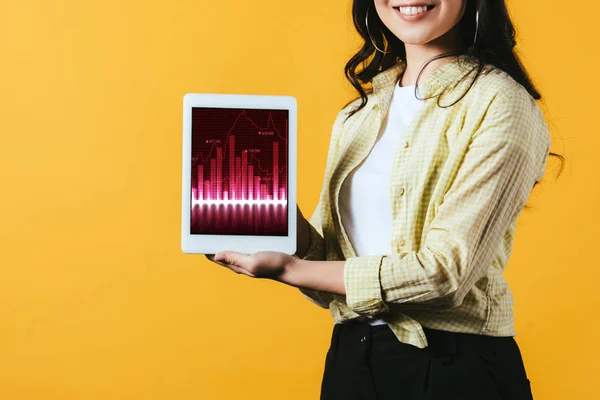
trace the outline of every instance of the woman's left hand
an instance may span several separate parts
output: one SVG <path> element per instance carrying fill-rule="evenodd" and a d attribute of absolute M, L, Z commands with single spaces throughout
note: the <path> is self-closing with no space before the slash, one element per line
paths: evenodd
<path fill-rule="evenodd" d="M 282 281 L 283 274 L 291 269 L 291 268 L 300 258 L 296 256 L 281 252 L 269 251 L 261 251 L 250 254 L 246 254 L 234 251 L 222 251 L 215 254 L 207 254 L 206 257 L 210 260 L 218 264 L 226 267 L 237 273 L 246 275 L 256 278 L 265 278 Z"/>

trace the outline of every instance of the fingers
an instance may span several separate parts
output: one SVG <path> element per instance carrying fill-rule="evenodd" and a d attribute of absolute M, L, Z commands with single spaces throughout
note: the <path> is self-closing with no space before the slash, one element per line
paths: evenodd
<path fill-rule="evenodd" d="M 246 270 L 245 269 L 232 264 L 228 264 L 217 262 L 218 263 L 226 267 L 239 274 L 241 274 L 246 275 L 251 277 L 255 277 L 255 275 Z"/>
<path fill-rule="evenodd" d="M 255 273 L 251 272 L 255 262 L 250 255 L 233 251 L 221 251 L 214 254 L 205 254 L 206 258 L 215 263 L 230 269 L 236 273 L 246 275 L 252 277 L 256 277 Z"/>
<path fill-rule="evenodd" d="M 243 268 L 234 264 L 225 262 L 226 261 L 212 261 L 215 262 L 215 263 L 230 269 L 231 270 L 236 273 L 246 275 L 251 277 L 255 277 L 255 275 Z"/>
<path fill-rule="evenodd" d="M 232 251 L 222 251 L 215 254 L 214 261 L 223 261 L 227 263 L 240 266 L 242 265 L 248 267 L 253 263 L 253 258 L 248 254 Z"/>
<path fill-rule="evenodd" d="M 237 252 L 228 251 L 226 252 L 222 251 L 214 254 L 205 254 L 206 258 L 215 263 L 222 266 L 226 267 L 239 274 L 243 274 L 248 276 L 255 277 L 255 275 L 249 271 L 241 267 L 240 265 L 245 265 L 242 263 L 252 259 L 249 255 Z"/>

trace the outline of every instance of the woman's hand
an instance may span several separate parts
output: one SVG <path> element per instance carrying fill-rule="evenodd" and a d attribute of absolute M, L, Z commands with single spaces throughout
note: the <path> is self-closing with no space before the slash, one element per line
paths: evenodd
<path fill-rule="evenodd" d="M 251 254 L 245 254 L 233 251 L 222 251 L 215 254 L 205 254 L 208 259 L 218 264 L 226 267 L 237 273 L 256 278 L 266 278 L 278 281 L 294 287 L 303 288 L 345 295 L 344 271 L 345 261 L 310 261 L 304 260 L 295 255 L 290 255 L 286 253 L 271 251 L 261 251 Z"/>
<path fill-rule="evenodd" d="M 243 274 L 255 278 L 265 278 L 279 281 L 283 281 L 282 278 L 300 258 L 296 256 L 281 252 L 269 251 L 261 251 L 251 254 L 246 254 L 234 251 L 222 251 L 215 254 L 205 254 L 208 259 L 218 264 L 226 267 L 239 274 Z"/>

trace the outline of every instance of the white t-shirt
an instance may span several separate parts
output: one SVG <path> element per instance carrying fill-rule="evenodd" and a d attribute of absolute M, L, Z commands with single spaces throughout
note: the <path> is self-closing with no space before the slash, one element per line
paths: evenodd
<path fill-rule="evenodd" d="M 396 151 L 399 145 L 404 145 L 405 140 L 404 136 L 408 125 L 424 102 L 415 97 L 415 85 L 401 87 L 396 83 L 388 112 L 383 119 L 379 134 L 373 148 L 365 159 L 345 180 L 340 191 L 340 212 L 343 224 L 351 242 L 358 256 L 378 255 L 391 253 L 391 247 L 392 217 L 390 199 L 390 183 L 393 160 Z M 358 318 L 372 325 L 386 324 L 383 320 L 364 317 Z"/>

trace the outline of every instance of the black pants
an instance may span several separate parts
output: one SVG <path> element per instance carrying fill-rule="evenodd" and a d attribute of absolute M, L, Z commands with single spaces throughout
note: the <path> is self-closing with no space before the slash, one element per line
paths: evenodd
<path fill-rule="evenodd" d="M 355 320 L 334 325 L 330 348 L 327 354 L 321 389 L 321 400 L 411 400 L 416 399 L 439 400 L 532 400 L 532 393 L 519 348 L 513 337 L 497 337 L 424 329 L 429 345 L 423 349 L 399 341 L 388 325 L 371 325 Z"/>

